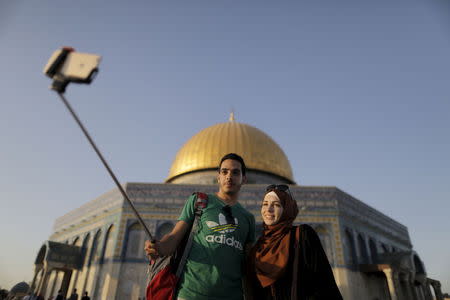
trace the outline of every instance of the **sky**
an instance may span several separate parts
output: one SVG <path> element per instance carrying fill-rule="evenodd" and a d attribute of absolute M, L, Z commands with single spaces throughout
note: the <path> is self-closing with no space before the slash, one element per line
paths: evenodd
<path fill-rule="evenodd" d="M 296 182 L 301 185 L 335 186 L 408 227 L 413 247 L 425 264 L 428 276 L 441 281 L 443 292 L 450 292 L 450 62 L 450 3 L 442 0 L 240 1 L 87 1 L 0 1 L 0 238 L 0 287 L 9 289 L 19 281 L 31 281 L 34 260 L 40 247 L 49 236 L 55 219 L 114 188 L 114 184 L 56 94 L 48 89 L 52 81 L 41 72 L 52 52 L 62 46 L 72 46 L 78 51 L 102 55 L 99 75 L 91 85 L 70 84 L 65 95 L 81 118 L 121 182 L 164 182 L 177 151 L 189 138 L 206 127 L 227 121 L 230 111 L 234 109 L 236 121 L 255 126 L 270 135 L 284 150 L 292 166 Z"/>

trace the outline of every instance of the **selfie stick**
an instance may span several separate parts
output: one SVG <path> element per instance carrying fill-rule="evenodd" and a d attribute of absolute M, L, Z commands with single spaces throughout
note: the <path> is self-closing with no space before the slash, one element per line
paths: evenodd
<path fill-rule="evenodd" d="M 55 91 L 60 97 L 63 102 L 81 129 L 100 159 L 115 183 L 122 194 L 132 209 L 139 222 L 143 227 L 150 240 L 154 240 L 152 235 L 135 207 L 125 191 L 119 182 L 98 148 L 91 137 L 87 130 L 84 126 L 79 118 L 66 99 L 63 94 L 67 85 L 70 81 L 70 80 L 62 78 L 59 76 L 54 76 L 53 78 L 54 80 L 52 84 L 51 89 Z"/>

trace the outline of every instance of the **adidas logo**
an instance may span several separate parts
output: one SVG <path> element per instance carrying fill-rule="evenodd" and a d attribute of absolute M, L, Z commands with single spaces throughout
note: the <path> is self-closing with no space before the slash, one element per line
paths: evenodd
<path fill-rule="evenodd" d="M 219 220 L 219 224 L 213 221 L 206 221 L 206 224 L 212 231 L 222 233 L 227 233 L 234 232 L 238 226 L 238 220 L 237 218 L 233 219 L 235 220 L 235 224 L 228 224 L 225 217 L 221 212 L 218 216 Z"/>
<path fill-rule="evenodd" d="M 228 246 L 233 247 L 242 251 L 243 249 L 242 243 L 237 240 L 235 240 L 234 236 L 229 237 L 227 238 L 225 234 L 220 234 L 222 235 L 207 235 L 205 239 L 206 239 L 207 242 L 211 243 L 215 243 L 224 244 Z"/>
<path fill-rule="evenodd" d="M 242 251 L 243 247 L 241 243 L 232 236 L 231 237 L 227 237 L 226 233 L 230 233 L 235 231 L 238 226 L 238 219 L 234 217 L 235 224 L 228 224 L 225 216 L 221 213 L 218 214 L 219 223 L 212 221 L 205 221 L 206 225 L 215 233 L 220 233 L 220 235 L 216 235 L 212 234 L 205 237 L 206 241 L 210 243 L 214 243 L 223 244 L 228 246 L 233 247 Z"/>

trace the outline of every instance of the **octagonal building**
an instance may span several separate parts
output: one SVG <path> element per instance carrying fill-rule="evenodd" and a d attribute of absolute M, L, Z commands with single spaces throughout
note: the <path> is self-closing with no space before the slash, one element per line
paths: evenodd
<path fill-rule="evenodd" d="M 176 155 L 165 183 L 124 183 L 123 186 L 153 234 L 158 239 L 172 229 L 188 196 L 197 191 L 213 193 L 218 189 L 216 177 L 218 164 L 223 155 L 232 152 L 242 155 L 248 168 L 248 184 L 243 186 L 239 199 L 240 203 L 256 216 L 257 233 L 261 231 L 260 203 L 267 183 L 288 184 L 300 210 L 295 224 L 308 223 L 317 231 L 332 267 L 339 288 L 345 300 L 376 299 L 432 299 L 432 289 L 438 298 L 440 294 L 440 282 L 427 277 L 423 262 L 414 250 L 406 227 L 336 187 L 330 186 L 305 186 L 296 184 L 288 158 L 279 145 L 269 136 L 255 127 L 235 121 L 232 113 L 229 121 L 213 125 L 199 132 L 186 142 Z M 56 219 L 53 229 L 48 241 L 43 242 L 35 260 L 34 273 L 31 289 L 44 295 L 46 299 L 55 295 L 60 288 L 68 297 L 75 287 L 80 295 L 86 290 L 93 299 L 145 299 L 147 259 L 144 254 L 145 233 L 118 189 L 115 188 Z"/>

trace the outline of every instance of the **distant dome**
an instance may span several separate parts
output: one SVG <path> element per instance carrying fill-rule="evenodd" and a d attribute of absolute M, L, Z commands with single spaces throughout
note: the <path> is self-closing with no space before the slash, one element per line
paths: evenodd
<path fill-rule="evenodd" d="M 29 290 L 30 286 L 25 282 L 22 282 L 18 283 L 12 287 L 9 293 L 14 295 L 19 294 L 26 294 Z"/>
<path fill-rule="evenodd" d="M 179 150 L 172 165 L 166 182 L 170 182 L 182 175 L 194 172 L 217 169 L 219 161 L 226 153 L 236 153 L 243 157 L 247 167 L 250 170 L 272 174 L 283 179 L 289 183 L 294 183 L 293 176 L 291 167 L 286 155 L 277 143 L 270 137 L 260 130 L 252 126 L 234 121 L 234 117 L 232 113 L 229 122 L 221 123 L 214 125 L 202 130 L 185 143 L 183 147 Z"/>

